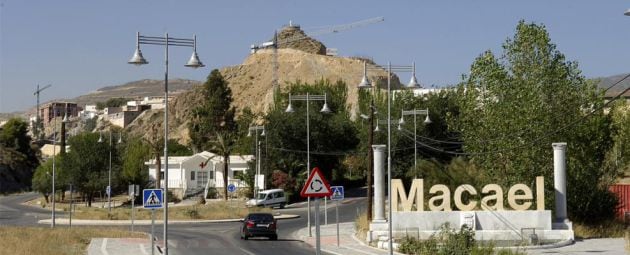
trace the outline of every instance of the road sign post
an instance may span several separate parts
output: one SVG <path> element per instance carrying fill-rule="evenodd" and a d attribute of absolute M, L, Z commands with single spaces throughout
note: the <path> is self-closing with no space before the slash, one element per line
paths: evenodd
<path fill-rule="evenodd" d="M 305 184 L 300 193 L 302 197 L 315 197 L 315 208 L 316 242 L 316 255 L 320 255 L 321 253 L 320 237 L 319 208 L 319 198 L 331 196 L 333 193 L 330 186 L 319 169 L 320 168 L 315 167 L 311 172 Z"/>
<path fill-rule="evenodd" d="M 339 227 L 339 214 L 338 210 L 339 206 L 339 201 L 343 200 L 344 198 L 344 187 L 342 186 L 331 186 L 332 193 L 331 198 L 331 200 L 336 201 L 336 222 L 337 240 L 337 244 L 338 248 L 340 246 Z"/>
<path fill-rule="evenodd" d="M 163 208 L 164 204 L 164 198 L 162 189 L 143 189 L 143 208 L 152 210 L 151 231 L 151 245 L 152 255 L 154 254 L 154 244 L 155 240 L 154 236 L 155 214 L 155 209 Z M 164 246 L 167 245 L 165 240 Z"/>

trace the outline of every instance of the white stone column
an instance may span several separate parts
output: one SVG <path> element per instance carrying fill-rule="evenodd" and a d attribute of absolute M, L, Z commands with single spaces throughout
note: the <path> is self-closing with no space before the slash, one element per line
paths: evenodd
<path fill-rule="evenodd" d="M 386 145 L 372 145 L 373 149 L 374 167 L 373 166 L 374 178 L 374 188 L 373 211 L 373 218 L 372 222 L 379 223 L 386 222 L 385 217 L 385 189 L 386 185 L 385 180 L 385 151 Z"/>
<path fill-rule="evenodd" d="M 567 221 L 567 214 L 566 191 L 566 156 L 565 158 L 567 143 L 553 143 L 552 145 L 554 152 L 554 177 L 555 199 L 555 206 L 556 222 L 563 222 Z"/>

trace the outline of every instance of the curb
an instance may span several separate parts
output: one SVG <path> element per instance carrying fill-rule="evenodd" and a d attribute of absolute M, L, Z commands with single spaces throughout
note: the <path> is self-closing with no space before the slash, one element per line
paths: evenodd
<path fill-rule="evenodd" d="M 73 219 L 72 224 L 75 225 L 99 225 L 118 226 L 122 226 L 131 225 L 131 220 L 85 220 Z M 202 223 L 217 223 L 234 222 L 238 222 L 243 219 L 238 218 L 234 219 L 210 220 L 169 220 L 169 225 L 201 224 Z M 282 220 L 299 218 L 301 216 L 290 214 L 286 214 L 284 215 L 274 216 L 275 219 Z M 151 220 L 135 220 L 133 225 L 151 225 Z M 60 218 L 55 221 L 56 224 L 65 225 L 69 225 L 69 219 L 65 218 Z M 52 220 L 49 219 L 38 220 L 38 224 L 50 224 Z M 155 220 L 155 224 L 163 224 L 163 220 Z"/>

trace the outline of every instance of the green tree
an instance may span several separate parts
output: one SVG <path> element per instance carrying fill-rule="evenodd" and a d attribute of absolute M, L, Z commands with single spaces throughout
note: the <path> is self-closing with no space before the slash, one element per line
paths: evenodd
<path fill-rule="evenodd" d="M 122 155 L 122 176 L 126 183 L 140 185 L 140 187 L 146 187 L 149 180 L 148 173 L 148 167 L 144 164 L 151 156 L 151 147 L 139 138 L 131 138 L 125 145 L 124 152 Z"/>
<path fill-rule="evenodd" d="M 18 152 L 26 156 L 26 158 L 31 165 L 36 166 L 38 165 L 37 155 L 35 149 L 31 147 L 31 139 L 28 133 L 28 123 L 18 118 L 12 118 L 7 121 L 0 131 L 0 143 L 6 148 L 12 148 Z"/>
<path fill-rule="evenodd" d="M 233 151 L 239 136 L 235 133 L 238 131 L 238 126 L 235 120 L 235 109 L 232 105 L 232 93 L 227 83 L 219 71 L 216 69 L 211 72 L 203 86 L 202 93 L 204 97 L 203 104 L 197 107 L 193 110 L 192 117 L 189 127 L 192 148 L 195 152 L 206 149 L 216 154 L 223 156 L 224 170 L 223 174 L 224 184 L 224 199 L 227 200 L 227 185 L 229 165 L 229 156 Z"/>
<path fill-rule="evenodd" d="M 565 56 L 556 49 L 543 25 L 521 22 L 517 25 L 515 36 L 503 43 L 503 52 L 498 59 L 491 51 L 484 52 L 472 64 L 470 73 L 458 87 L 460 110 L 458 118 L 452 120 L 454 130 L 461 133 L 465 151 L 487 177 L 507 185 L 519 182 L 531 182 L 535 176 L 544 176 L 547 181 L 546 189 L 547 205 L 551 205 L 553 172 L 551 142 L 568 142 L 568 196 L 569 211 L 576 220 L 586 220 L 593 207 L 587 207 L 579 197 L 588 192 L 589 200 L 609 201 L 603 178 L 606 174 L 600 167 L 608 146 L 607 119 L 602 110 L 588 114 L 603 104 L 602 97 L 592 83 L 587 82 L 581 74 L 576 62 L 566 61 Z M 609 210 L 613 209 L 607 201 L 596 206 Z"/>
<path fill-rule="evenodd" d="M 49 195 L 52 189 L 52 160 L 48 160 L 39 166 L 36 170 L 33 176 L 32 182 L 32 186 L 33 190 L 38 192 L 42 194 L 47 202 L 49 202 Z"/>
<path fill-rule="evenodd" d="M 109 158 L 110 148 L 112 152 L 112 187 L 112 192 L 116 191 L 116 186 L 121 187 L 119 179 L 120 173 L 120 166 L 118 158 L 118 151 L 114 142 L 111 148 L 108 142 L 98 143 L 99 134 L 95 133 L 81 133 L 75 136 L 69 138 L 69 144 L 72 149 L 67 152 L 61 165 L 62 169 L 67 176 L 68 182 L 73 184 L 77 190 L 85 195 L 87 200 L 88 206 L 90 206 L 94 197 L 99 191 L 103 191 L 108 184 Z"/>
<path fill-rule="evenodd" d="M 307 177 L 306 162 L 307 135 L 306 126 L 306 101 L 295 101 L 291 102 L 295 112 L 291 113 L 285 113 L 289 93 L 303 95 L 307 93 L 320 95 L 325 93 L 327 97 L 327 103 L 332 112 L 327 114 L 319 112 L 324 102 L 310 102 L 310 136 L 311 168 L 319 167 L 330 181 L 334 171 L 338 171 L 337 176 L 342 176 L 346 169 L 342 163 L 346 155 L 354 150 L 359 143 L 355 127 L 350 118 L 350 114 L 346 106 L 347 94 L 346 84 L 340 81 L 333 83 L 327 80 L 321 80 L 311 84 L 303 83 L 298 81 L 289 85 L 288 91 L 280 94 L 274 106 L 265 118 L 265 135 L 268 142 L 270 170 L 281 170 L 291 177 L 296 179 L 298 184 L 296 187 L 301 187 Z"/>

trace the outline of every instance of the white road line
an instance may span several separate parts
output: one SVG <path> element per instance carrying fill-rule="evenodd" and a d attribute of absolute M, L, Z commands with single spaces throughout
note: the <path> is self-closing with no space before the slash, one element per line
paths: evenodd
<path fill-rule="evenodd" d="M 144 254 L 148 255 L 148 251 L 145 249 L 145 245 L 143 244 L 139 244 L 141 252 Z"/>
<path fill-rule="evenodd" d="M 108 238 L 103 238 L 102 244 L 101 245 L 101 249 L 100 249 L 103 254 L 105 255 L 109 255 L 109 254 L 106 249 L 107 243 Z"/>
<path fill-rule="evenodd" d="M 238 247 L 240 250 L 249 255 L 257 255 L 255 254 L 250 252 L 242 248 Z"/>
<path fill-rule="evenodd" d="M 348 247 L 343 247 L 344 249 L 348 249 L 358 252 L 362 254 L 377 255 L 379 254 L 367 252 L 362 250 L 357 249 L 347 246 Z M 326 252 L 338 254 L 338 253 L 327 250 L 325 250 Z M 323 248 L 322 250 L 324 250 Z"/>

